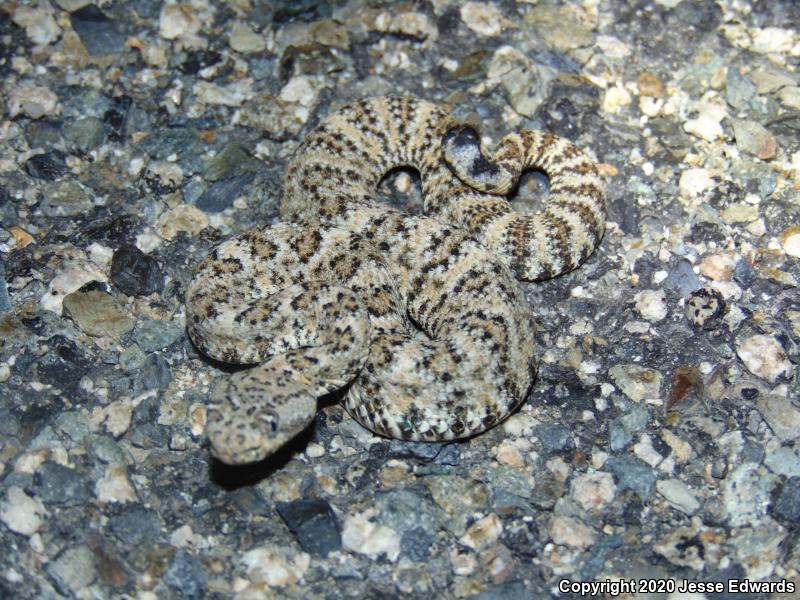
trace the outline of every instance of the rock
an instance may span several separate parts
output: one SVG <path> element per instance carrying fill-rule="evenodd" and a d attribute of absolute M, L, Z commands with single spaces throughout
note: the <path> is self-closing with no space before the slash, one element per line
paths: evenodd
<path fill-rule="evenodd" d="M 753 463 L 748 462 L 739 466 L 728 474 L 721 484 L 723 505 L 729 522 L 732 527 L 739 527 L 749 525 L 765 515 L 771 502 L 771 494 L 776 482 L 776 477 Z"/>
<path fill-rule="evenodd" d="M 532 117 L 544 100 L 547 75 L 542 69 L 516 48 L 505 45 L 498 48 L 493 54 L 488 69 L 487 78 L 492 81 L 498 80 L 506 98 L 515 111 L 524 116 Z"/>
<path fill-rule="evenodd" d="M 41 207 L 42 213 L 49 217 L 70 217 L 88 213 L 94 209 L 95 205 L 91 191 L 85 188 L 75 181 L 66 180 L 51 184 L 43 185 L 44 198 Z"/>
<path fill-rule="evenodd" d="M 430 19 L 424 13 L 411 11 L 407 11 L 394 15 L 389 24 L 387 30 L 390 32 L 411 37 L 430 44 L 438 38 L 438 30 L 435 23 Z"/>
<path fill-rule="evenodd" d="M 503 532 L 503 527 L 502 522 L 495 513 L 490 513 L 469 527 L 465 533 L 459 540 L 460 543 L 477 551 L 483 550 L 494 544 Z"/>
<path fill-rule="evenodd" d="M 17 6 L 13 10 L 11 18 L 14 23 L 25 30 L 26 35 L 34 44 L 43 45 L 47 45 L 56 41 L 61 34 L 61 30 L 53 16 L 52 11 L 47 4 L 43 4 L 38 7 L 24 6 Z"/>
<path fill-rule="evenodd" d="M 149 188 L 153 193 L 160 194 L 165 194 L 173 192 L 180 187 L 184 177 L 182 168 L 176 163 L 167 161 L 155 160 L 149 163 L 144 173 L 144 179 L 147 183 Z"/>
<path fill-rule="evenodd" d="M 125 506 L 122 511 L 110 517 L 108 526 L 110 530 L 125 546 L 134 547 L 153 544 L 161 538 L 161 522 L 156 510 L 146 508 L 138 504 L 129 506 Z"/>
<path fill-rule="evenodd" d="M 646 399 L 655 399 L 660 398 L 660 393 L 662 377 L 658 371 L 634 364 L 628 364 L 626 365 L 618 365 L 609 369 L 609 376 L 619 388 L 622 393 L 635 402 L 640 402 Z"/>
<path fill-rule="evenodd" d="M 489 37 L 499 35 L 504 29 L 504 18 L 497 5 L 483 2 L 478 2 L 470 1 L 461 6 L 460 11 L 460 15 L 462 20 L 468 28 L 480 35 Z"/>
<path fill-rule="evenodd" d="M 681 194 L 685 197 L 699 196 L 708 190 L 714 187 L 714 181 L 710 174 L 706 169 L 700 168 L 689 168 L 682 172 L 679 183 L 679 187 Z"/>
<path fill-rule="evenodd" d="M 538 36 L 542 38 L 547 45 L 560 52 L 566 52 L 594 44 L 594 37 L 591 29 L 584 20 L 578 18 L 576 10 L 570 6 L 548 5 L 538 4 L 525 13 L 524 22 L 532 24 Z"/>
<path fill-rule="evenodd" d="M 592 545 L 595 541 L 596 537 L 593 530 L 576 518 L 562 515 L 556 515 L 550 520 L 549 533 L 551 538 L 555 544 L 577 548 L 586 548 Z"/>
<path fill-rule="evenodd" d="M 342 545 L 347 550 L 368 556 L 374 560 L 383 554 L 391 562 L 396 562 L 400 554 L 400 536 L 391 528 L 369 521 L 370 513 L 374 514 L 373 510 L 367 513 L 348 515 L 344 522 L 342 533 Z"/>
<path fill-rule="evenodd" d="M 62 177 L 68 170 L 66 163 L 66 155 L 62 152 L 58 150 L 51 150 L 53 151 L 37 154 L 33 156 L 25 162 L 25 171 L 32 177 L 47 181 L 54 181 Z M 75 183 L 71 186 L 80 189 Z"/>
<path fill-rule="evenodd" d="M 22 83 L 8 93 L 7 109 L 10 117 L 13 118 L 21 114 L 34 119 L 39 119 L 45 116 L 54 116 L 61 112 L 58 96 L 46 87 Z"/>
<path fill-rule="evenodd" d="M 602 109 L 606 112 L 612 114 L 616 114 L 620 112 L 631 103 L 632 99 L 630 94 L 623 86 L 612 86 L 607 89 L 604 95 L 602 103 Z"/>
<path fill-rule="evenodd" d="M 218 213 L 233 205 L 234 201 L 242 195 L 246 187 L 252 183 L 255 177 L 252 173 L 245 173 L 240 175 L 219 181 L 214 182 L 201 196 L 197 201 L 197 207 L 205 212 L 212 213 Z"/>
<path fill-rule="evenodd" d="M 93 583 L 97 577 L 97 568 L 95 555 L 90 548 L 84 545 L 69 547 L 59 554 L 54 561 L 45 566 L 47 573 L 53 580 L 61 593 L 69 597 L 88 597 L 85 589 Z"/>
<path fill-rule="evenodd" d="M 690 526 L 684 527 L 671 528 L 666 535 L 653 545 L 653 550 L 671 563 L 679 567 L 687 567 L 696 571 L 702 570 L 705 566 L 704 558 L 716 545 L 713 532 L 702 524 L 696 517 Z"/>
<path fill-rule="evenodd" d="M 161 36 L 166 39 L 171 40 L 181 37 L 192 36 L 198 33 L 202 27 L 203 23 L 190 6 L 186 4 L 169 4 L 163 6 L 159 19 L 159 27 Z"/>
<path fill-rule="evenodd" d="M 777 150 L 777 143 L 775 137 L 764 127 L 755 121 L 743 120 L 734 120 L 733 125 L 736 144 L 739 150 L 757 157 L 763 160 L 768 160 L 775 157 Z"/>
<path fill-rule="evenodd" d="M 292 556 L 287 549 L 270 546 L 262 546 L 249 551 L 242 556 L 241 562 L 245 567 L 249 579 L 254 582 L 264 584 L 270 587 L 280 587 L 297 584 L 308 570 L 310 565 L 310 555 L 302 553 Z M 263 593 L 253 597 L 263 597 Z"/>
<path fill-rule="evenodd" d="M 729 67 L 727 71 L 725 95 L 726 101 L 732 106 L 739 111 L 743 111 L 747 109 L 757 94 L 756 87 L 747 76 L 740 74 L 736 68 Z"/>
<path fill-rule="evenodd" d="M 700 508 L 700 504 L 691 490 L 686 484 L 679 480 L 674 478 L 670 479 L 656 481 L 656 488 L 659 494 L 661 494 L 673 508 L 690 515 L 696 512 Z"/>
<path fill-rule="evenodd" d="M 645 502 L 650 496 L 656 483 L 656 477 L 652 469 L 644 462 L 636 458 L 629 456 L 615 456 L 608 459 L 604 466 L 616 477 L 617 487 L 619 492 L 630 490 L 637 494 Z"/>
<path fill-rule="evenodd" d="M 464 534 L 470 514 L 485 512 L 488 507 L 491 496 L 489 488 L 482 482 L 470 480 L 453 475 L 433 475 L 424 478 L 423 482 L 430 492 L 434 501 L 450 518 L 444 523 L 455 535 L 460 536 Z"/>
<path fill-rule="evenodd" d="M 749 337 L 737 340 L 736 348 L 737 354 L 749 371 L 755 375 L 763 378 L 774 385 L 778 380 L 791 378 L 793 371 L 793 367 L 780 343 L 772 335 L 754 335 Z"/>
<path fill-rule="evenodd" d="M 696 290 L 700 289 L 703 286 L 694 271 L 691 263 L 685 259 L 680 259 L 670 271 L 663 283 L 664 288 L 678 291 L 682 297 L 686 297 Z"/>
<path fill-rule="evenodd" d="M 86 155 L 92 150 L 103 144 L 106 138 L 103 122 L 99 119 L 94 117 L 87 117 L 74 120 L 69 120 L 64 123 L 62 132 L 67 148 L 71 151 L 79 155 Z"/>
<path fill-rule="evenodd" d="M 107 467 L 102 477 L 98 479 L 95 485 L 95 494 L 99 502 L 114 502 L 118 503 L 135 502 L 137 499 L 135 490 L 127 475 L 127 470 L 125 464 L 112 464 Z"/>
<path fill-rule="evenodd" d="M 778 475 L 783 475 L 787 477 L 800 477 L 800 455 L 789 447 L 785 446 L 780 447 L 767 453 L 765 458 L 764 463 L 772 472 Z"/>
<path fill-rule="evenodd" d="M 661 290 L 644 290 L 635 294 L 634 298 L 637 311 L 647 320 L 651 322 L 657 322 L 664 319 L 668 314 L 668 310 L 665 293 Z"/>
<path fill-rule="evenodd" d="M 192 90 L 198 101 L 204 104 L 225 106 L 232 107 L 240 107 L 247 100 L 253 97 L 252 83 L 252 79 L 242 79 L 224 86 L 205 81 L 197 81 L 193 86 Z"/>
<path fill-rule="evenodd" d="M 180 204 L 173 209 L 163 214 L 156 223 L 156 227 L 160 235 L 168 240 L 172 240 L 181 232 L 187 232 L 189 236 L 194 236 L 200 232 L 208 226 L 209 220 L 203 211 L 194 206 L 186 204 Z"/>
<path fill-rule="evenodd" d="M 183 598 L 206 598 L 207 576 L 203 564 L 198 556 L 190 554 L 185 549 L 179 549 L 174 555 L 170 566 L 164 576 L 164 582 L 171 587 L 180 591 Z"/>
<path fill-rule="evenodd" d="M 800 110 L 800 86 L 789 86 L 780 90 L 778 97 L 780 101 L 785 107 L 796 110 Z"/>
<path fill-rule="evenodd" d="M 725 224 L 748 223 L 754 221 L 759 218 L 758 206 L 746 203 L 731 203 L 722 211 L 721 216 Z"/>
<path fill-rule="evenodd" d="M 168 321 L 151 319 L 147 319 L 140 322 L 134 332 L 134 340 L 139 347 L 145 352 L 149 353 L 164 349 L 170 346 L 177 341 L 183 338 L 185 331 L 184 325 L 177 321 Z M 120 364 L 122 364 L 122 357 L 120 357 Z M 140 363 L 136 368 L 142 367 Z"/>
<path fill-rule="evenodd" d="M 247 24 L 237 21 L 231 26 L 228 38 L 230 47 L 235 51 L 244 54 L 256 53 L 264 51 L 266 47 L 266 41 L 263 35 L 253 31 Z"/>
<path fill-rule="evenodd" d="M 616 493 L 616 486 L 610 473 L 598 471 L 580 475 L 573 479 L 571 486 L 571 494 L 574 500 L 586 511 L 600 511 L 613 500 Z"/>
<path fill-rule="evenodd" d="M 83 332 L 89 335 L 98 337 L 107 336 L 118 338 L 132 329 L 135 323 L 134 319 L 121 309 L 113 297 L 100 291 L 79 292 L 72 292 L 64 298 L 63 305 L 65 314 L 70 317 Z"/>
<path fill-rule="evenodd" d="M 800 226 L 794 225 L 786 228 L 779 236 L 779 242 L 785 253 L 790 256 L 797 258 L 800 258 Z"/>
<path fill-rule="evenodd" d="M 782 486 L 777 498 L 774 509 L 775 514 L 779 517 L 795 525 L 800 524 L 800 477 L 794 476 L 786 481 Z"/>
<path fill-rule="evenodd" d="M 103 56 L 122 53 L 125 49 L 126 36 L 119 29 L 116 23 L 112 20 L 95 5 L 89 4 L 71 13 L 70 20 L 73 28 L 78 34 L 83 44 L 92 56 Z"/>
<path fill-rule="evenodd" d="M 156 259 L 145 254 L 134 245 L 124 244 L 115 250 L 112 258 L 110 272 L 111 280 L 118 289 L 129 296 L 145 296 L 162 290 L 164 285 L 164 275 Z"/>
<path fill-rule="evenodd" d="M 38 496 L 47 504 L 63 506 L 73 506 L 85 504 L 89 499 L 89 493 L 88 482 L 84 473 L 49 460 L 44 462 L 35 473 L 35 490 Z"/>
<path fill-rule="evenodd" d="M 634 437 L 638 433 L 642 432 L 645 428 L 649 419 L 649 412 L 645 406 L 641 406 L 633 405 L 626 413 L 612 420 L 609 426 L 609 444 L 612 450 L 617 451 L 626 447 Z"/>
<path fill-rule="evenodd" d="M 327 557 L 330 552 L 339 550 L 342 544 L 337 518 L 330 505 L 326 500 L 318 499 L 303 499 L 290 502 L 278 502 L 277 507 L 278 513 L 295 536 L 302 549 L 312 555 L 316 556 Z"/>
<path fill-rule="evenodd" d="M 544 423 L 536 426 L 534 429 L 533 437 L 541 443 L 545 451 L 549 453 L 560 452 L 574 446 L 573 435 L 571 429 L 559 423 Z"/>
<path fill-rule="evenodd" d="M 781 53 L 787 53 L 791 51 L 793 46 L 795 33 L 792 29 L 785 29 L 777 27 L 767 27 L 760 29 L 756 29 L 753 35 L 753 42 L 750 51 L 764 54 Z"/>
<path fill-rule="evenodd" d="M 787 443 L 800 439 L 800 409 L 791 398 L 775 394 L 764 394 L 758 399 L 757 407 L 762 416 L 780 441 Z"/>
<path fill-rule="evenodd" d="M 44 522 L 44 518 L 48 515 L 48 511 L 38 498 L 28 496 L 22 489 L 16 486 L 10 486 L 6 493 L 6 500 L 0 506 L 0 520 L 12 531 L 21 535 L 30 536 L 37 532 Z"/>

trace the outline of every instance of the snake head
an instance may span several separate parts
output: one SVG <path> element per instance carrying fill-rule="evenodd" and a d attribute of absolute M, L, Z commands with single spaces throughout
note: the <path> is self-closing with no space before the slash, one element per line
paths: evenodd
<path fill-rule="evenodd" d="M 212 394 L 212 404 L 209 408 L 206 432 L 211 444 L 211 452 L 218 459 L 227 464 L 239 465 L 258 461 L 268 457 L 305 429 L 313 420 L 316 410 L 316 397 L 296 385 L 282 386 L 276 385 L 275 379 L 265 381 L 265 375 L 256 368 L 239 373 L 219 383 Z"/>
<path fill-rule="evenodd" d="M 443 141 L 443 152 L 445 160 L 449 166 L 462 182 L 476 190 L 487 193 L 496 194 L 506 194 L 515 183 L 510 174 L 485 156 L 481 147 L 480 136 L 474 128 L 466 125 L 459 125 L 449 130 L 445 135 Z"/>

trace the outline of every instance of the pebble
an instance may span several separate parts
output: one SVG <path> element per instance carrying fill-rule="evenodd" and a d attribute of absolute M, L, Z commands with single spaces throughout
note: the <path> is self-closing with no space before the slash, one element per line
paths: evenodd
<path fill-rule="evenodd" d="M 677 290 L 681 296 L 686 297 L 703 286 L 694 271 L 691 263 L 687 260 L 681 258 L 669 272 L 667 278 L 662 282 L 665 289 Z"/>
<path fill-rule="evenodd" d="M 703 104 L 699 109 L 697 118 L 687 120 L 684 124 L 683 129 L 689 134 L 709 142 L 712 142 L 723 137 L 724 133 L 721 123 L 722 119 L 728 116 L 726 110 L 721 106 L 709 104 Z"/>
<path fill-rule="evenodd" d="M 718 253 L 704 257 L 698 266 L 701 274 L 715 281 L 730 281 L 737 261 L 735 255 L 724 253 Z"/>
<path fill-rule="evenodd" d="M 118 54 L 124 51 L 126 38 L 125 34 L 118 28 L 117 24 L 95 5 L 89 4 L 69 14 L 72 27 L 80 38 L 83 44 L 92 56 L 102 56 Z"/>
<path fill-rule="evenodd" d="M 609 369 L 609 376 L 625 395 L 635 402 L 640 402 L 647 399 L 655 399 L 660 398 L 660 393 L 662 377 L 659 371 L 633 364 L 626 365 L 618 365 Z"/>
<path fill-rule="evenodd" d="M 749 49 L 753 52 L 765 54 L 770 54 L 787 53 L 791 51 L 794 43 L 795 35 L 794 30 L 775 27 L 764 27 L 766 28 L 756 29 L 753 35 L 752 45 Z"/>
<path fill-rule="evenodd" d="M 253 82 L 249 79 L 242 79 L 224 86 L 205 81 L 199 81 L 195 83 L 192 90 L 198 101 L 204 104 L 234 107 L 239 107 L 247 100 L 253 97 L 254 93 L 252 87 Z"/>
<path fill-rule="evenodd" d="M 44 186 L 44 199 L 40 206 L 43 214 L 50 217 L 68 217 L 81 215 L 89 212 L 95 207 L 91 190 L 84 188 L 81 184 L 71 181 L 61 181 L 54 184 L 48 184 Z"/>
<path fill-rule="evenodd" d="M 592 31 L 585 21 L 577 17 L 577 12 L 572 6 L 562 6 L 538 4 L 526 12 L 524 16 L 524 22 L 532 24 L 538 36 L 549 46 L 560 52 L 566 52 L 580 48 L 591 46 L 595 41 Z"/>
<path fill-rule="evenodd" d="M 495 543 L 503 532 L 503 524 L 497 514 L 493 513 L 489 514 L 477 521 L 471 526 L 467 530 L 463 536 L 459 539 L 459 543 L 475 550 L 480 551 L 490 546 Z"/>
<path fill-rule="evenodd" d="M 554 543 L 559 545 L 582 549 L 590 546 L 594 544 L 596 540 L 595 533 L 586 525 L 575 517 L 556 515 L 551 519 L 549 527 L 549 534 Z"/>
<path fill-rule="evenodd" d="M 30 6 L 23 6 L 14 7 L 11 18 L 14 23 L 25 30 L 26 35 L 34 44 L 43 45 L 47 45 L 56 41 L 61 34 L 61 29 L 54 18 L 52 12 L 48 5 L 41 5 L 35 8 Z"/>
<path fill-rule="evenodd" d="M 616 493 L 616 486 L 610 473 L 598 471 L 580 475 L 573 479 L 571 486 L 571 493 L 574 500 L 586 511 L 600 511 L 613 500 Z"/>
<path fill-rule="evenodd" d="M 734 136 L 735 136 L 737 148 L 742 152 L 750 154 L 765 161 L 774 158 L 778 148 L 776 139 L 767 129 L 757 122 L 749 120 L 737 120 L 733 121 Z"/>
<path fill-rule="evenodd" d="M 199 557 L 190 553 L 184 549 L 179 549 L 174 555 L 171 563 L 164 576 L 164 582 L 171 587 L 179 591 L 183 597 L 191 599 L 206 597 L 207 577 L 203 564 Z"/>
<path fill-rule="evenodd" d="M 423 483 L 428 489 L 434 501 L 449 517 L 445 522 L 446 527 L 459 537 L 465 533 L 470 514 L 483 512 L 488 508 L 491 496 L 489 488 L 482 482 L 463 478 L 453 475 L 433 475 L 424 478 Z"/>
<path fill-rule="evenodd" d="M 228 39 L 230 47 L 235 51 L 244 54 L 258 53 L 266 50 L 266 41 L 263 35 L 255 32 L 251 27 L 244 23 L 237 21 L 231 26 Z"/>
<path fill-rule="evenodd" d="M 120 511 L 110 516 L 108 523 L 109 529 L 125 546 L 134 547 L 145 545 L 152 545 L 162 538 L 161 521 L 157 512 L 140 504 L 132 504 L 121 507 Z"/>
<path fill-rule="evenodd" d="M 52 151 L 35 154 L 25 162 L 25 170 L 32 177 L 46 181 L 54 181 L 64 176 L 68 171 L 65 154 L 57 149 Z M 60 187 L 56 186 L 46 191 L 46 200 L 48 204 L 48 216 L 72 216 L 79 213 L 73 212 L 76 206 L 84 207 L 83 201 L 85 193 L 75 197 L 64 192 L 64 198 L 53 199 L 52 196 L 57 195 L 64 185 L 69 186 L 69 190 L 79 190 L 83 189 L 77 184 L 72 182 L 64 182 Z M 57 208 L 61 203 L 67 207 L 64 212 L 59 213 L 51 208 L 54 204 Z M 90 203 L 87 208 L 91 207 Z"/>
<path fill-rule="evenodd" d="M 774 510 L 778 516 L 794 525 L 800 524 L 800 477 L 794 476 L 788 479 L 783 485 L 778 495 Z"/>
<path fill-rule="evenodd" d="M 48 574 L 52 578 L 60 592 L 68 597 L 91 597 L 84 590 L 96 580 L 98 574 L 95 554 L 87 545 L 78 545 L 70 547 L 63 551 L 51 562 L 45 568 Z"/>
<path fill-rule="evenodd" d="M 35 474 L 35 483 L 34 488 L 37 495 L 48 505 L 69 506 L 75 506 L 85 504 L 89 498 L 88 480 L 83 472 L 46 459 L 40 466 Z"/>
<path fill-rule="evenodd" d="M 661 290 L 643 290 L 634 296 L 636 308 L 643 318 L 651 322 L 657 322 L 665 318 L 668 314 L 668 310 L 665 293 Z"/>
<path fill-rule="evenodd" d="M 161 36 L 166 39 L 171 40 L 186 36 L 192 36 L 198 33 L 202 27 L 203 23 L 188 4 L 169 4 L 163 6 L 159 19 L 159 27 Z"/>
<path fill-rule="evenodd" d="M 120 503 L 133 502 L 137 501 L 136 492 L 128 476 L 127 469 L 124 464 L 112 464 L 107 467 L 102 477 L 98 479 L 95 485 L 95 494 L 99 502 L 113 502 Z"/>
<path fill-rule="evenodd" d="M 340 549 L 342 545 L 337 518 L 330 505 L 325 499 L 302 499 L 289 502 L 279 502 L 276 507 L 280 516 L 295 536 L 302 549 L 309 554 L 316 556 L 327 557 L 329 553 Z"/>
<path fill-rule="evenodd" d="M 343 548 L 347 550 L 368 556 L 374 560 L 383 555 L 391 562 L 396 562 L 400 554 L 400 536 L 391 528 L 372 522 L 369 518 L 374 515 L 374 511 L 368 511 L 368 513 L 348 515 L 344 522 L 341 535 Z"/>
<path fill-rule="evenodd" d="M 657 542 L 653 545 L 653 549 L 671 563 L 679 567 L 687 567 L 696 571 L 701 571 L 705 565 L 705 556 L 710 554 L 706 546 L 713 543 L 713 538 L 708 528 L 703 525 L 696 517 L 690 526 L 672 528 Z"/>
<path fill-rule="evenodd" d="M 773 384 L 782 379 L 790 379 L 794 370 L 788 358 L 784 349 L 774 336 L 759 334 L 737 340 L 736 348 L 737 354 L 748 370 L 753 374 L 764 379 Z"/>
<path fill-rule="evenodd" d="M 701 195 L 708 190 L 714 187 L 714 181 L 710 173 L 705 168 L 690 168 L 683 171 L 680 176 L 679 187 L 681 194 L 685 197 L 696 197 Z"/>
<path fill-rule="evenodd" d="M 626 490 L 630 490 L 638 495 L 642 501 L 647 501 L 655 487 L 656 477 L 652 469 L 644 462 L 634 457 L 628 456 L 612 456 L 606 462 L 604 466 L 615 476 L 618 492 L 622 492 Z"/>
<path fill-rule="evenodd" d="M 135 321 L 127 312 L 121 309 L 115 299 L 110 295 L 100 291 L 78 292 L 67 295 L 63 301 L 64 313 L 71 318 L 84 333 L 95 337 L 106 336 L 118 338 L 134 328 Z"/>
<path fill-rule="evenodd" d="M 9 116 L 13 118 L 21 114 L 34 119 L 39 119 L 46 116 L 54 116 L 61 112 L 58 96 L 47 87 L 28 84 L 23 83 L 12 89 L 8 95 L 7 108 Z"/>
<path fill-rule="evenodd" d="M 92 150 L 102 145 L 106 141 L 106 136 L 103 123 L 99 118 L 93 117 L 86 117 L 78 119 L 65 121 L 63 125 L 62 133 L 66 146 L 70 151 L 82 156 L 87 154 Z"/>
<path fill-rule="evenodd" d="M 136 343 L 143 351 L 148 353 L 163 350 L 184 337 L 185 331 L 184 325 L 178 321 L 167 321 L 151 319 L 144 319 L 139 323 L 134 332 L 133 336 Z M 140 364 L 135 368 L 140 368 Z"/>
<path fill-rule="evenodd" d="M 677 479 L 673 479 L 660 480 L 656 482 L 656 488 L 659 494 L 661 494 L 673 508 L 690 515 L 698 511 L 700 507 L 700 504 L 692 490 L 683 482 Z"/>
<path fill-rule="evenodd" d="M 782 89 L 778 92 L 778 98 L 783 105 L 789 109 L 800 110 L 800 86 L 789 86 Z"/>
<path fill-rule="evenodd" d="M 411 37 L 428 43 L 428 45 L 437 39 L 438 35 L 438 29 L 435 23 L 425 13 L 410 11 L 406 11 L 395 15 L 391 19 L 387 30 L 394 33 Z"/>
<path fill-rule="evenodd" d="M 771 471 L 777 475 L 783 475 L 787 477 L 800 477 L 800 455 L 790 447 L 786 446 L 781 446 L 776 449 L 767 452 L 764 463 Z"/>
<path fill-rule="evenodd" d="M 800 439 L 800 407 L 789 397 L 776 394 L 762 394 L 757 403 L 757 407 L 762 416 L 780 441 L 787 443 Z"/>
<path fill-rule="evenodd" d="M 626 413 L 613 419 L 609 424 L 609 444 L 612 450 L 616 451 L 621 450 L 627 446 L 637 433 L 642 432 L 645 428 L 649 420 L 649 412 L 645 406 L 637 405 L 632 405 Z"/>
<path fill-rule="evenodd" d="M 526 55 L 515 48 L 505 45 L 498 48 L 493 54 L 488 69 L 487 77 L 490 81 L 499 80 L 505 96 L 515 111 L 524 116 L 532 117 L 543 101 L 544 95 L 540 89 L 543 83 L 542 72 Z"/>
<path fill-rule="evenodd" d="M 497 5 L 483 2 L 478 2 L 470 1 L 461 6 L 460 11 L 460 15 L 462 20 L 469 29 L 480 35 L 489 37 L 499 35 L 504 29 L 504 18 Z"/>
<path fill-rule="evenodd" d="M 162 290 L 164 285 L 164 275 L 156 259 L 145 254 L 135 246 L 130 244 L 123 244 L 114 251 L 110 268 L 110 279 L 118 289 L 129 296 L 145 296 Z"/>
<path fill-rule="evenodd" d="M 48 514 L 44 505 L 38 498 L 28 496 L 23 489 L 16 486 L 10 486 L 6 493 L 6 499 L 0 506 L 0 519 L 10 530 L 22 535 L 31 536 L 39 530 Z"/>
<path fill-rule="evenodd" d="M 746 203 L 731 203 L 722 211 L 721 216 L 724 222 L 728 224 L 747 223 L 754 221 L 759 218 L 758 206 Z"/>
<path fill-rule="evenodd" d="M 787 228 L 780 234 L 779 239 L 780 244 L 784 252 L 788 255 L 796 258 L 800 258 L 800 226 L 794 225 Z"/>
<path fill-rule="evenodd" d="M 617 85 L 608 88 L 603 96 L 602 107 L 603 111 L 612 114 L 616 114 L 620 112 L 631 103 L 632 98 L 629 92 L 622 86 Z"/>
<path fill-rule="evenodd" d="M 728 68 L 726 79 L 725 100 L 732 106 L 740 111 L 746 110 L 756 96 L 757 92 L 757 88 L 748 77 L 739 73 L 738 69 L 732 68 Z"/>
<path fill-rule="evenodd" d="M 209 220 L 203 211 L 194 206 L 187 204 L 179 204 L 179 205 L 163 214 L 156 223 L 156 228 L 159 234 L 166 240 L 172 240 L 181 232 L 185 232 L 190 236 L 195 236 L 209 225 Z"/>
<path fill-rule="evenodd" d="M 721 488 L 723 505 L 729 524 L 734 527 L 746 526 L 751 524 L 766 515 L 771 502 L 771 494 L 776 482 L 776 477 L 754 463 L 748 462 L 740 465 L 729 473 L 722 482 Z"/>
<path fill-rule="evenodd" d="M 293 555 L 288 549 L 265 545 L 250 550 L 243 555 L 240 561 L 246 570 L 248 578 L 254 582 L 263 583 L 270 587 L 280 587 L 297 584 L 307 572 L 311 563 L 310 556 L 304 552 L 297 553 Z"/>

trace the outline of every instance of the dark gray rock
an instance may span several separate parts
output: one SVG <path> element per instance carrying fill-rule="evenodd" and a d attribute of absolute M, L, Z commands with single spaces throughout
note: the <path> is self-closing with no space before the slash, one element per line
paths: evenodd
<path fill-rule="evenodd" d="M 70 13 L 70 21 L 73 28 L 80 37 L 83 44 L 92 56 L 102 56 L 121 53 L 125 47 L 125 35 L 120 30 L 115 22 L 96 6 L 90 4 Z"/>
<path fill-rule="evenodd" d="M 800 477 L 793 476 L 784 483 L 778 495 L 774 510 L 779 517 L 796 525 L 800 523 Z"/>
<path fill-rule="evenodd" d="M 68 170 L 66 163 L 66 154 L 59 150 L 51 150 L 51 151 L 36 155 L 32 157 L 25 162 L 25 170 L 31 177 L 48 181 L 54 181 L 60 178 L 66 174 Z"/>
<path fill-rule="evenodd" d="M 421 527 L 417 527 L 408 530 L 402 534 L 400 545 L 401 555 L 402 555 L 413 561 L 422 561 L 426 559 L 429 550 L 435 541 L 435 534 Z"/>
<path fill-rule="evenodd" d="M 161 523 L 158 513 L 154 510 L 137 505 L 125 505 L 119 513 L 109 518 L 109 530 L 126 546 L 151 545 L 161 539 Z"/>
<path fill-rule="evenodd" d="M 612 450 L 617 451 L 628 445 L 637 433 L 641 432 L 645 427 L 649 418 L 649 413 L 646 407 L 642 405 L 632 405 L 628 412 L 612 420 L 609 424 L 609 444 Z"/>
<path fill-rule="evenodd" d="M 72 469 L 51 461 L 45 461 L 36 472 L 34 479 L 34 492 L 47 504 L 70 506 L 78 505 L 88 502 L 90 495 L 90 487 L 86 474 L 76 469 Z"/>
<path fill-rule="evenodd" d="M 545 451 L 551 453 L 560 452 L 573 447 L 574 443 L 572 437 L 572 433 L 568 427 L 558 423 L 545 423 L 534 427 L 534 436 L 542 445 Z"/>
<path fill-rule="evenodd" d="M 124 244 L 115 251 L 112 259 L 110 273 L 112 282 L 124 293 L 131 296 L 141 296 L 162 291 L 164 283 L 164 275 L 156 259 L 144 253 L 132 244 Z"/>
<path fill-rule="evenodd" d="M 157 389 L 163 389 L 167 387 L 171 380 L 171 372 L 169 364 L 164 357 L 159 354 L 151 354 L 147 358 L 140 371 L 135 375 L 134 382 L 134 389 L 140 390 Z"/>
<path fill-rule="evenodd" d="M 313 555 L 325 557 L 331 552 L 341 549 L 341 539 L 338 521 L 329 503 L 321 499 L 303 499 L 290 502 L 281 502 L 277 504 L 277 511 L 283 520 L 295 536 L 303 550 Z"/>
<path fill-rule="evenodd" d="M 201 598 L 205 596 L 207 584 L 207 575 L 203 567 L 201 560 L 197 556 L 190 554 L 185 549 L 179 549 L 175 554 L 171 564 L 164 576 L 164 580 L 169 586 L 179 590 L 184 597 L 189 598 Z"/>
<path fill-rule="evenodd" d="M 93 149 L 103 144 L 106 138 L 106 134 L 101 119 L 94 117 L 88 117 L 75 120 L 66 120 L 63 126 L 62 133 L 66 145 L 69 150 L 80 155 L 85 155 Z"/>
<path fill-rule="evenodd" d="M 134 340 L 143 351 L 148 352 L 152 352 L 165 349 L 184 336 L 185 330 L 183 325 L 176 321 L 169 321 L 148 319 L 141 322 L 135 330 L 133 334 Z"/>
<path fill-rule="evenodd" d="M 702 287 L 702 285 L 691 264 L 688 260 L 680 259 L 677 263 L 670 271 L 663 283 L 665 288 L 674 290 L 681 294 L 681 296 L 686 297 L 692 292 Z"/>
<path fill-rule="evenodd" d="M 608 459 L 605 464 L 604 469 L 612 473 L 616 480 L 617 486 L 619 491 L 630 490 L 634 492 L 643 500 L 647 500 L 650 496 L 655 486 L 656 476 L 652 468 L 639 459 L 631 456 L 613 456 Z"/>
<path fill-rule="evenodd" d="M 241 195 L 244 188 L 254 180 L 255 175 L 251 173 L 245 173 L 234 177 L 214 182 L 202 195 L 197 202 L 197 206 L 204 211 L 213 213 L 221 211 L 231 206 L 236 199 Z"/>

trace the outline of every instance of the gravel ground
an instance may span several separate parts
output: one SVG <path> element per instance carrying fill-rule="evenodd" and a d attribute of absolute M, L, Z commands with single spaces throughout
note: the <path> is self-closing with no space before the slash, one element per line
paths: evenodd
<path fill-rule="evenodd" d="M 0 338 L 0 596 L 12 598 L 471 598 L 612 597 L 684 598 L 683 582 L 707 587 L 691 598 L 790 598 L 800 582 L 800 93 L 800 2 L 767 0 L 541 1 L 286 2 L 194 0 L 180 5 L 141 0 L 90 5 L 81 0 L 4 3 L 0 8 Z M 283 452 L 260 464 L 232 469 L 211 460 L 203 432 L 208 389 L 226 372 L 197 353 L 184 332 L 184 294 L 193 266 L 219 241 L 254 224 L 276 220 L 280 174 L 291 151 L 318 120 L 348 100 L 386 93 L 410 94 L 438 102 L 481 130 L 488 144 L 524 126 L 547 129 L 590 148 L 608 179 L 609 225 L 601 247 L 583 268 L 555 280 L 524 287 L 539 319 L 544 350 L 539 377 L 526 405 L 503 425 L 464 443 L 432 445 L 383 440 L 360 428 L 331 398 L 310 430 Z M 419 211 L 419 184 L 412 172 L 387 176 L 381 199 Z M 514 202 L 529 207 L 547 188 L 546 178 L 530 174 Z"/>

